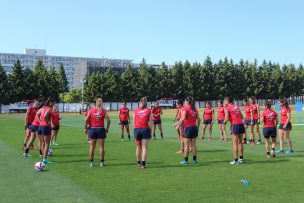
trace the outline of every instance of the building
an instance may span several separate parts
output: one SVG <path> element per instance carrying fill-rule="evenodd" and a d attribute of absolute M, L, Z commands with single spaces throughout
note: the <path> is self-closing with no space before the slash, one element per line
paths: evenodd
<path fill-rule="evenodd" d="M 85 75 L 95 70 L 98 70 L 102 72 L 107 68 L 112 68 L 122 73 L 129 65 L 135 66 L 137 65 L 132 63 L 132 60 L 124 59 L 93 58 L 80 57 L 60 56 L 52 56 L 46 54 L 46 50 L 42 49 L 25 49 L 24 54 L 8 53 L 0 53 L 0 62 L 3 67 L 9 75 L 15 62 L 19 59 L 23 67 L 28 67 L 33 69 L 38 60 L 42 60 L 46 67 L 52 66 L 56 68 L 62 63 L 65 69 L 66 74 L 70 89 L 75 88 L 81 87 L 81 82 Z"/>

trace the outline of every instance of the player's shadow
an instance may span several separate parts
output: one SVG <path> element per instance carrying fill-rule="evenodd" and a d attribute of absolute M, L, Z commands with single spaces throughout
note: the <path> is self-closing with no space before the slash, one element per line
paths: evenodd
<path fill-rule="evenodd" d="M 213 150 L 197 150 L 197 152 L 211 153 L 221 152 L 225 152 L 230 150 L 219 149 L 215 149 Z"/>
<path fill-rule="evenodd" d="M 186 168 L 199 167 L 203 167 L 211 164 L 207 163 L 209 162 L 204 162 L 196 164 L 191 164 L 191 161 L 188 165 L 174 164 L 171 165 L 167 164 L 157 164 L 154 162 L 150 163 L 148 163 L 148 168 Z"/>
<path fill-rule="evenodd" d="M 80 157 L 85 156 L 86 157 L 89 155 L 85 154 L 66 154 L 62 155 L 58 154 L 60 155 L 52 155 L 57 158 L 66 157 Z"/>
<path fill-rule="evenodd" d="M 246 162 L 244 164 L 248 165 L 253 164 L 272 164 L 286 162 L 291 161 L 287 159 L 282 159 L 274 158 L 276 159 L 272 159 L 258 160 L 259 161 L 255 160 L 246 160 Z"/>

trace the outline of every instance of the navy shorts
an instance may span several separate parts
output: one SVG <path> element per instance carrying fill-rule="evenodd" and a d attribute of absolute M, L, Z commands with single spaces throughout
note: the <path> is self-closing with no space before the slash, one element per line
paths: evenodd
<path fill-rule="evenodd" d="M 52 126 L 52 130 L 57 131 L 61 128 L 59 127 L 61 126 L 57 125 L 53 127 Z"/>
<path fill-rule="evenodd" d="M 26 126 L 27 129 L 31 130 L 31 123 L 27 123 Z"/>
<path fill-rule="evenodd" d="M 238 135 L 243 134 L 245 133 L 245 129 L 244 124 L 236 124 L 231 126 L 231 130 L 232 134 Z"/>
<path fill-rule="evenodd" d="M 208 125 L 212 123 L 212 120 L 204 120 L 203 124 L 206 125 Z"/>
<path fill-rule="evenodd" d="M 38 128 L 40 127 L 34 125 L 30 125 L 30 128 L 31 132 L 36 133 L 34 132 L 38 132 Z"/>
<path fill-rule="evenodd" d="M 259 121 L 259 119 L 254 119 L 253 121 L 253 125 L 257 125 L 260 124 Z"/>
<path fill-rule="evenodd" d="M 134 138 L 138 140 L 145 139 L 151 139 L 151 132 L 150 128 L 134 128 Z"/>
<path fill-rule="evenodd" d="M 129 122 L 127 121 L 122 121 L 121 120 L 120 125 L 125 125 L 123 126 L 129 125 Z"/>
<path fill-rule="evenodd" d="M 199 137 L 198 136 L 198 128 L 195 126 L 191 126 L 193 127 L 184 127 L 183 130 L 183 137 L 192 139 L 193 138 Z"/>
<path fill-rule="evenodd" d="M 218 122 L 218 124 L 224 124 L 224 120 L 217 120 Z"/>
<path fill-rule="evenodd" d="M 105 139 L 106 137 L 106 133 L 105 128 L 101 127 L 91 127 L 89 130 L 89 138 L 92 139 Z"/>
<path fill-rule="evenodd" d="M 263 134 L 265 138 L 269 138 L 270 137 L 275 138 L 277 135 L 277 131 L 276 127 L 266 127 L 268 128 L 263 128 Z"/>
<path fill-rule="evenodd" d="M 291 131 L 292 129 L 292 124 L 290 123 L 288 123 L 286 127 L 287 128 L 284 128 L 284 124 L 280 124 L 279 129 L 283 130 L 284 131 Z"/>
<path fill-rule="evenodd" d="M 38 134 L 43 136 L 47 136 L 51 135 L 51 128 L 48 126 L 39 126 L 38 130 Z"/>
<path fill-rule="evenodd" d="M 244 125 L 249 126 L 253 125 L 252 124 L 251 120 L 244 120 Z"/>
<path fill-rule="evenodd" d="M 153 124 L 161 124 L 161 120 L 153 120 Z"/>

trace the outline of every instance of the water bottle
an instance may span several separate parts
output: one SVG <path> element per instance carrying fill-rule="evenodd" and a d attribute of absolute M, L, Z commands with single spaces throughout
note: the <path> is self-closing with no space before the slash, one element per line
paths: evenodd
<path fill-rule="evenodd" d="M 245 185 L 249 185 L 251 183 L 247 180 L 241 180 L 241 182 Z"/>

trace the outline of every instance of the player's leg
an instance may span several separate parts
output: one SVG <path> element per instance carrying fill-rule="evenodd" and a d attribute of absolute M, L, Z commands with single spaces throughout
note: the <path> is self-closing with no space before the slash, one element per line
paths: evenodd
<path fill-rule="evenodd" d="M 125 141 L 124 140 L 124 127 L 123 123 L 120 123 L 121 135 L 121 142 Z"/>
<path fill-rule="evenodd" d="M 191 138 L 190 140 L 192 148 L 192 152 L 191 150 L 193 157 L 193 161 L 192 162 L 193 164 L 197 164 L 197 149 L 196 142 L 196 138 Z"/>
<path fill-rule="evenodd" d="M 154 139 L 156 139 L 155 132 L 156 128 L 156 124 L 153 123 L 152 126 L 152 134 Z M 154 122 L 154 121 L 153 120 L 153 122 Z"/>
<path fill-rule="evenodd" d="M 270 149 L 269 144 L 270 146 L 270 140 L 269 136 L 265 136 L 265 149 L 267 158 L 270 158 Z"/>
<path fill-rule="evenodd" d="M 227 141 L 228 141 L 226 129 L 226 124 L 221 124 L 224 137 L 224 140 Z"/>
<path fill-rule="evenodd" d="M 183 140 L 184 144 L 184 161 L 181 162 L 181 164 L 188 164 L 189 149 L 190 138 L 189 140 L 189 138 L 185 138 L 184 136 Z"/>
<path fill-rule="evenodd" d="M 261 140 L 261 136 L 259 127 L 259 123 L 257 122 L 255 126 L 258 137 L 258 139 L 257 144 L 261 144 L 262 143 Z"/>
<path fill-rule="evenodd" d="M 283 143 L 284 139 L 283 141 L 284 133 L 283 129 L 279 129 L 279 137 L 280 149 L 275 152 L 280 153 L 284 152 L 283 147 L 284 141 Z"/>
<path fill-rule="evenodd" d="M 212 138 L 212 124 L 208 124 L 209 135 L 208 139 L 211 140 Z"/>
<path fill-rule="evenodd" d="M 291 138 L 290 140 L 290 130 L 286 130 L 285 132 L 284 130 L 284 135 L 285 137 L 289 148 L 287 152 L 285 153 L 292 153 L 293 151 Z"/>
<path fill-rule="evenodd" d="M 138 138 L 136 138 L 136 151 L 137 165 L 139 168 L 141 165 L 141 159 L 142 145 L 142 139 Z"/>
<path fill-rule="evenodd" d="M 128 140 L 131 141 L 130 132 L 129 124 L 125 125 L 126 130 L 128 135 Z"/>
<path fill-rule="evenodd" d="M 204 139 L 205 134 L 207 126 L 206 124 L 203 124 L 202 134 L 201 135 L 201 139 Z"/>
<path fill-rule="evenodd" d="M 244 149 L 242 141 L 243 137 L 243 133 L 242 133 L 237 136 L 238 140 L 238 147 L 239 161 L 241 163 L 243 163 L 244 159 Z"/>
<path fill-rule="evenodd" d="M 96 139 L 92 139 L 92 137 L 90 137 L 90 142 L 89 153 L 90 167 L 93 167 L 94 153 L 96 145 Z"/>
<path fill-rule="evenodd" d="M 161 137 L 163 140 L 163 133 L 162 124 L 160 123 L 161 124 L 157 124 L 160 131 Z"/>
<path fill-rule="evenodd" d="M 98 139 L 99 144 L 100 148 L 100 166 L 103 167 L 104 165 L 105 150 L 104 148 L 105 140 L 103 137 L 102 139 Z"/>
<path fill-rule="evenodd" d="M 141 163 L 141 167 L 144 168 L 146 167 L 146 163 L 148 152 L 148 147 L 149 139 L 142 139 L 142 148 Z"/>

